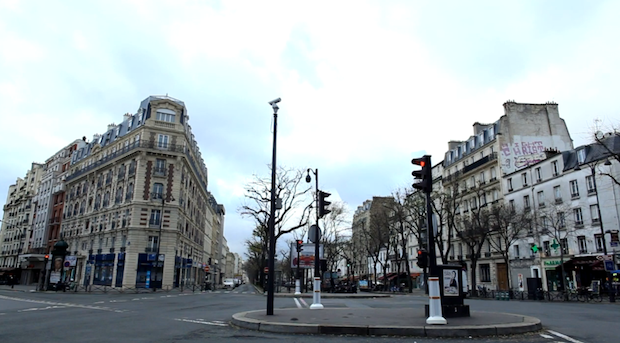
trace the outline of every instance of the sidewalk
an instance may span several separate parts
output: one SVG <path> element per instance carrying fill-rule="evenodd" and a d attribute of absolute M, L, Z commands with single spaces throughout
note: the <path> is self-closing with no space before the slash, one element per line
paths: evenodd
<path fill-rule="evenodd" d="M 447 318 L 448 325 L 427 325 L 423 307 L 402 309 L 370 308 L 327 308 L 319 310 L 303 309 L 276 309 L 273 316 L 267 316 L 265 310 L 243 312 L 233 315 L 232 324 L 242 328 L 260 331 L 279 333 L 318 334 L 333 334 L 414 336 L 425 337 L 463 337 L 504 335 L 519 334 L 541 330 L 542 326 L 539 319 L 527 316 L 504 313 L 481 312 L 473 311 L 471 317 Z"/>
<path fill-rule="evenodd" d="M 89 292 L 83 288 L 79 288 L 77 291 L 73 290 L 67 290 L 65 293 L 86 294 L 123 293 L 154 293 L 152 289 L 143 288 L 133 289 L 124 289 L 99 286 L 92 286 Z M 62 291 L 37 291 L 37 285 L 24 285 L 18 284 L 11 288 L 11 286 L 4 285 L 0 285 L 0 291 L 26 292 L 29 293 L 33 292 L 44 293 L 63 293 Z M 193 291 L 191 287 L 189 288 L 184 288 L 181 292 L 181 288 L 173 288 L 169 290 L 157 289 L 156 293 L 199 293 L 203 291 L 200 288 L 196 287 Z M 212 291 L 204 291 L 208 293 Z"/>

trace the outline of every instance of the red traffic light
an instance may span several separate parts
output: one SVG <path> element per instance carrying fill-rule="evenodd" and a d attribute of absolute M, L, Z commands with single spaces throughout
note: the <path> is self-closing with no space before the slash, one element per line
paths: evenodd
<path fill-rule="evenodd" d="M 297 240 L 297 244 L 299 245 L 303 245 L 303 241 L 301 240 Z"/>
<path fill-rule="evenodd" d="M 49 259 L 49 255 L 45 255 L 45 259 Z"/>

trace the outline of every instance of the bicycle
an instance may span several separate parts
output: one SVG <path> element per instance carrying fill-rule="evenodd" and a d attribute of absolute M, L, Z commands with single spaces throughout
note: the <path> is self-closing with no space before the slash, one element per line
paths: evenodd
<path fill-rule="evenodd" d="M 602 297 L 600 293 L 594 293 L 588 290 L 589 291 L 584 291 L 579 293 L 578 298 L 579 301 L 584 302 L 594 301 L 595 302 L 602 302 Z"/>

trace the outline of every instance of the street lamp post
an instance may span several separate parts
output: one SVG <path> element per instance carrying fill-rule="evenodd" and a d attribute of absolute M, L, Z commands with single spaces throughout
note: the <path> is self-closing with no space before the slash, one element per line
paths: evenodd
<path fill-rule="evenodd" d="M 275 255 L 275 220 L 276 200 L 275 196 L 276 186 L 276 154 L 277 122 L 277 112 L 279 108 L 277 105 L 282 99 L 278 98 L 269 102 L 273 109 L 274 122 L 273 133 L 273 145 L 271 171 L 272 171 L 271 180 L 271 193 L 270 206 L 269 229 L 268 270 L 267 295 L 267 315 L 274 315 L 274 278 L 275 274 L 274 269 L 275 265 L 274 261 Z"/>
<path fill-rule="evenodd" d="M 320 268 L 319 247 L 320 239 L 319 216 L 319 199 L 318 176 L 318 169 L 313 170 L 309 167 L 307 170 L 306 182 L 311 182 L 310 171 L 314 174 L 315 178 L 316 214 L 316 221 L 315 248 L 314 271 L 313 303 L 310 307 L 310 309 L 323 309 L 324 307 L 321 303 L 321 281 Z"/>

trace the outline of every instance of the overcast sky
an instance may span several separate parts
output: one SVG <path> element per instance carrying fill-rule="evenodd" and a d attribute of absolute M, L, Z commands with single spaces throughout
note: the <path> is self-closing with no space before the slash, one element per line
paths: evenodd
<path fill-rule="evenodd" d="M 508 100 L 525 103 L 557 102 L 576 146 L 589 143 L 596 118 L 602 127 L 616 125 L 620 117 L 617 102 L 620 73 L 620 43 L 620 1 L 254 1 L 22 1 L 0 0 L 0 117 L 2 121 L 0 172 L 0 196 L 4 201 L 9 185 L 25 175 L 32 162 L 42 162 L 71 141 L 106 131 L 107 124 L 120 122 L 124 113 L 135 111 L 146 96 L 167 94 L 185 102 L 192 127 L 209 171 L 209 189 L 227 209 L 225 233 L 231 251 L 242 254 L 254 224 L 236 214 L 243 198 L 243 186 L 253 174 L 269 176 L 272 146 L 272 111 L 268 101 L 281 96 L 278 124 L 278 164 L 296 168 L 319 168 L 320 187 L 348 204 L 352 211 L 370 197 L 388 195 L 397 188 L 412 184 L 410 158 L 431 153 L 434 164 L 442 160 L 450 140 L 466 140 L 472 133 L 473 122 L 494 123 L 503 113 L 502 104 Z"/>

